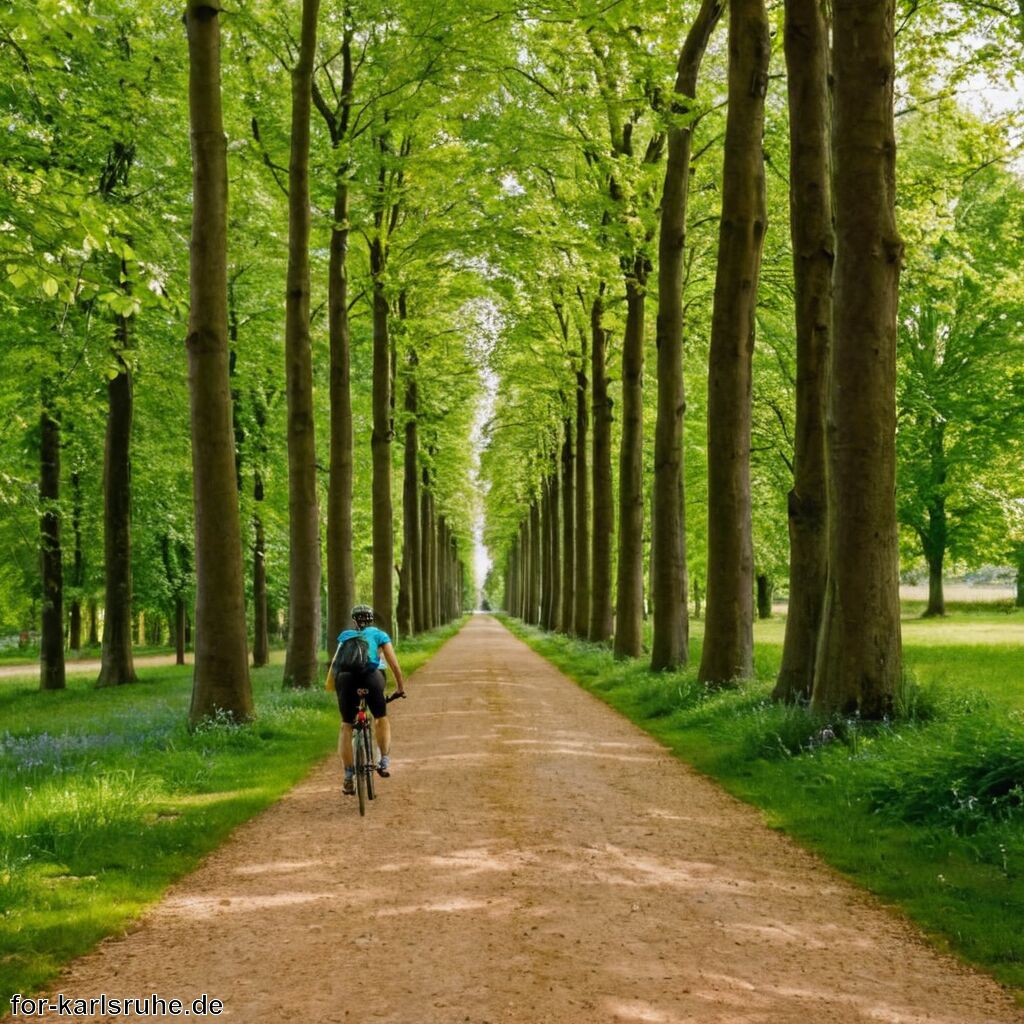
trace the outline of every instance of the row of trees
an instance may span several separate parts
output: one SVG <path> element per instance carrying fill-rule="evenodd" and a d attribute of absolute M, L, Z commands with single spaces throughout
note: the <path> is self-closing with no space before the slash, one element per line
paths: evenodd
<path fill-rule="evenodd" d="M 275 623 L 287 624 L 287 683 L 315 682 L 318 647 L 359 596 L 402 633 L 430 627 L 464 604 L 481 488 L 494 570 L 489 596 L 526 616 L 640 655 L 644 615 L 653 610 L 652 666 L 671 669 L 688 658 L 688 602 L 708 604 L 701 677 L 717 684 L 750 673 L 754 576 L 763 598 L 789 572 L 789 627 L 780 696 L 809 693 L 826 576 L 843 606 L 874 608 L 878 636 L 891 637 L 896 568 L 893 488 L 905 560 L 926 556 L 938 591 L 944 559 L 1000 562 L 1020 557 L 1020 182 L 1011 160 L 1019 110 L 981 115 L 957 99 L 980 76 L 997 83 L 1018 72 L 1012 16 L 996 7 L 909 11 L 866 29 L 827 25 L 815 4 L 768 11 L 749 1 L 693 7 L 685 34 L 675 13 L 645 0 L 627 10 L 576 0 L 519 5 L 329 2 L 187 4 L 188 36 L 163 6 L 51 1 L 0 11 L 0 61 L 10 82 L 0 203 L 6 378 L 0 389 L 0 621 L 18 628 L 43 621 L 45 686 L 59 686 L 65 638 L 103 617 L 105 683 L 131 680 L 131 639 L 141 614 L 210 639 L 230 619 L 234 638 L 215 647 L 238 663 L 243 629 L 259 665 Z M 821 701 L 883 709 L 899 658 L 890 647 L 837 634 L 824 651 L 876 651 L 884 680 Z M 857 141 L 868 106 L 899 134 Z M 826 366 L 832 365 L 832 435 L 826 428 Z M 198 677 L 244 677 L 210 661 Z M 226 704 L 218 693 L 197 703 L 195 715 Z M 872 540 L 837 533 L 845 516 Z M 827 42 L 872 37 L 867 51 Z M 655 367 L 658 388 L 643 387 L 644 368 Z M 479 483 L 475 450 L 484 406 Z M 893 289 L 904 264 L 900 312 Z"/>
<path fill-rule="evenodd" d="M 412 5 L 391 23 L 356 5 L 271 12 L 258 5 L 233 14 L 223 35 L 218 4 L 188 3 L 185 28 L 158 5 L 45 4 L 36 12 L 5 10 L 0 53 L 28 88 L 4 99 L 19 144 L 4 154 L 7 275 L 2 297 L 9 315 L 5 344 L 12 371 L 2 395 L 10 426 L 3 439 L 4 547 L 13 554 L 2 588 L 3 618 L 23 628 L 27 617 L 41 614 L 43 688 L 62 687 L 68 593 L 73 642 L 79 644 L 83 603 L 104 623 L 102 685 L 133 681 L 132 628 L 142 612 L 169 617 L 182 644 L 188 628 L 196 640 L 195 720 L 222 708 L 242 718 L 251 714 L 246 649 L 265 664 L 272 622 L 287 623 L 286 685 L 317 683 L 325 604 L 328 635 L 340 631 L 355 600 L 372 600 L 383 626 L 409 633 L 453 618 L 469 598 L 466 563 L 474 516 L 469 436 L 480 382 L 470 349 L 479 330 L 471 274 L 449 252 L 431 199 L 445 156 L 423 94 L 437 95 L 452 67 L 441 61 L 445 40 L 422 46 L 423 13 Z M 411 503 L 400 517 L 392 511 L 393 464 Z M 187 312 L 188 379 L 176 343 L 184 335 Z M 394 544 L 392 524 L 401 518 L 406 544 Z M 326 535 L 326 596 L 319 564 Z M 182 143 L 191 122 L 192 161 Z"/>
<path fill-rule="evenodd" d="M 577 27 L 591 49 L 575 69 L 574 87 L 600 94 L 609 125 L 577 119 L 562 62 L 532 46 L 534 103 L 558 96 L 552 112 L 567 133 L 594 133 L 593 157 L 519 171 L 519 179 L 549 193 L 552 216 L 581 224 L 588 208 L 578 182 L 607 197 L 576 246 L 532 295 L 547 306 L 547 387 L 511 391 L 494 420 L 488 462 L 493 465 L 492 542 L 502 552 L 503 605 L 525 619 L 596 641 L 612 641 L 619 656 L 640 654 L 641 614 L 653 604 L 652 668 L 673 668 L 687 661 L 687 546 L 706 583 L 707 619 L 699 677 L 712 686 L 751 676 L 755 577 L 765 600 L 773 577 L 789 568 L 787 633 L 776 697 L 874 717 L 890 712 L 900 676 L 898 511 L 905 529 L 905 553 L 927 556 L 939 613 L 943 562 L 955 540 L 945 509 L 956 506 L 970 532 L 955 555 L 984 561 L 1010 558 L 1019 526 L 1021 294 L 1019 247 L 1000 226 L 1019 224 L 1022 194 L 1008 143 L 1018 113 L 981 120 L 953 99 L 960 74 L 931 51 L 936 23 L 907 18 L 896 56 L 894 8 L 860 12 L 836 4 L 830 26 L 818 4 L 794 2 L 785 6 L 786 105 L 764 97 L 770 76 L 770 21 L 758 5 L 730 5 L 727 54 L 712 49 L 706 71 L 700 62 L 720 11 L 711 3 L 699 8 L 679 54 L 673 103 L 651 78 L 650 53 L 664 37 L 655 21 L 599 17 Z M 657 256 L 657 392 L 645 406 L 656 437 L 645 458 L 635 436 L 644 426 L 639 314 Z M 622 331 L 617 533 L 612 529 L 607 368 L 609 337 Z M 687 372 L 706 417 L 706 433 L 683 413 L 682 309 L 702 367 Z M 504 468 L 512 458 L 524 467 L 523 515 L 502 514 L 510 492 Z M 538 447 L 520 435 L 516 425 L 528 407 L 548 426 Z M 617 221 L 623 284 L 614 290 L 605 253 Z M 623 207 L 615 190 L 632 156 L 636 176 L 626 191 L 641 207 Z M 509 383 L 522 372 L 513 354 L 502 353 L 496 368 Z M 618 147 L 614 114 L 627 111 L 631 147 Z M 669 149 L 659 201 L 647 173 Z M 765 223 L 787 217 L 791 236 L 772 243 Z M 990 405 L 971 382 L 977 371 L 989 377 Z M 778 178 L 773 201 L 764 176 L 764 155 Z M 992 17 L 988 32 L 1013 32 L 1013 22 Z M 900 190 L 896 172 L 896 121 L 901 124 Z M 943 23 L 944 46 L 966 26 Z M 940 73 L 952 76 L 935 95 L 925 95 Z M 904 262 L 908 270 L 897 314 L 897 285 Z M 651 496 L 649 528 L 643 510 L 644 480 Z M 755 354 L 755 320 L 767 345 Z M 615 601 L 608 581 L 617 552 Z M 905 84 L 896 110 L 897 71 Z M 706 228 L 719 224 L 717 247 Z M 684 449 L 691 468 L 678 473 Z"/>

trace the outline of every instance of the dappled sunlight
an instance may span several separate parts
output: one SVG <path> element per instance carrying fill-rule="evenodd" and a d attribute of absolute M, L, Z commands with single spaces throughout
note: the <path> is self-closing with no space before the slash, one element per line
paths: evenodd
<path fill-rule="evenodd" d="M 611 753 L 600 750 L 582 748 L 578 747 L 573 748 L 560 744 L 545 743 L 544 741 L 523 741 L 505 740 L 506 745 L 513 746 L 526 742 L 534 743 L 533 752 L 539 754 L 556 757 L 571 757 L 614 761 L 623 763 L 640 764 L 649 764 L 654 762 L 658 759 L 652 755 L 634 754 L 630 755 Z"/>
<path fill-rule="evenodd" d="M 240 865 L 233 869 L 234 874 L 245 877 L 278 874 L 284 874 L 301 871 L 311 868 L 320 867 L 320 862 L 314 860 L 288 861 L 283 860 L 270 862 Z"/>
<path fill-rule="evenodd" d="M 603 741 L 587 737 L 580 739 L 572 739 L 568 738 L 575 734 L 559 732 L 542 739 L 523 738 L 519 739 L 504 739 L 503 742 L 508 745 L 549 745 L 556 742 L 563 748 L 577 748 L 587 750 L 598 748 L 605 750 L 637 750 L 637 744 Z"/>
<path fill-rule="evenodd" d="M 169 896 L 161 905 L 161 912 L 188 919 L 207 919 L 228 914 L 257 913 L 285 908 L 292 908 L 323 901 L 332 898 L 321 891 L 306 892 L 297 891 L 291 892 L 226 896 L 222 894 L 207 896 L 181 894 Z"/>
<path fill-rule="evenodd" d="M 414 914 L 442 914 L 475 912 L 487 914 L 495 914 L 506 911 L 513 905 L 510 899 L 474 899 L 462 897 L 456 897 L 446 900 L 416 904 L 412 904 L 376 909 L 369 915 L 375 918 L 384 918 L 404 916 Z"/>
<path fill-rule="evenodd" d="M 638 1000 L 630 1000 L 606 999 L 604 1005 L 606 1010 L 613 1020 L 645 1022 L 643 1024 L 683 1024 L 683 1018 L 668 1013 L 646 1002 Z"/>

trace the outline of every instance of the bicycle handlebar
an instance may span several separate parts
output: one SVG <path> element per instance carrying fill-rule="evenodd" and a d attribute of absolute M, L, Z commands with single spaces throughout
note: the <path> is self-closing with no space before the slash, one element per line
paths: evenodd
<path fill-rule="evenodd" d="M 394 700 L 400 698 L 404 699 L 407 695 L 404 691 L 400 692 L 396 691 L 386 697 L 386 703 L 389 703 Z"/>

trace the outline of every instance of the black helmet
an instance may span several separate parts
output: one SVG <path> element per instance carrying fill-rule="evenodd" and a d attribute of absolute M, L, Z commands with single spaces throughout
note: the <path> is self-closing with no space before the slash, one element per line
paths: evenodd
<path fill-rule="evenodd" d="M 373 622 L 374 618 L 374 611 L 371 606 L 364 604 L 359 604 L 352 608 L 351 613 L 351 618 L 355 621 L 360 621 Z"/>

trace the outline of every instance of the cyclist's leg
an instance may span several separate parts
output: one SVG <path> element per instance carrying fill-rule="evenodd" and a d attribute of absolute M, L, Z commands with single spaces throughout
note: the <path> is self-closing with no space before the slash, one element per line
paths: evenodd
<path fill-rule="evenodd" d="M 353 725 L 343 722 L 341 730 L 340 742 L 342 761 L 345 769 L 346 775 L 350 775 L 354 767 L 353 736 Z"/>
<path fill-rule="evenodd" d="M 383 773 L 388 771 L 391 740 L 390 720 L 387 715 L 387 704 L 384 692 L 385 682 L 383 673 L 379 670 L 367 676 L 367 684 L 369 691 L 367 698 L 367 703 L 374 717 L 375 736 L 380 757 L 379 762 L 379 768 Z"/>
<path fill-rule="evenodd" d="M 353 726 L 359 702 L 357 691 L 358 685 L 355 677 L 349 673 L 340 673 L 337 680 L 337 699 L 342 720 L 342 725 L 339 737 L 339 747 L 344 767 L 346 793 L 351 791 L 351 783 L 354 776 Z"/>

